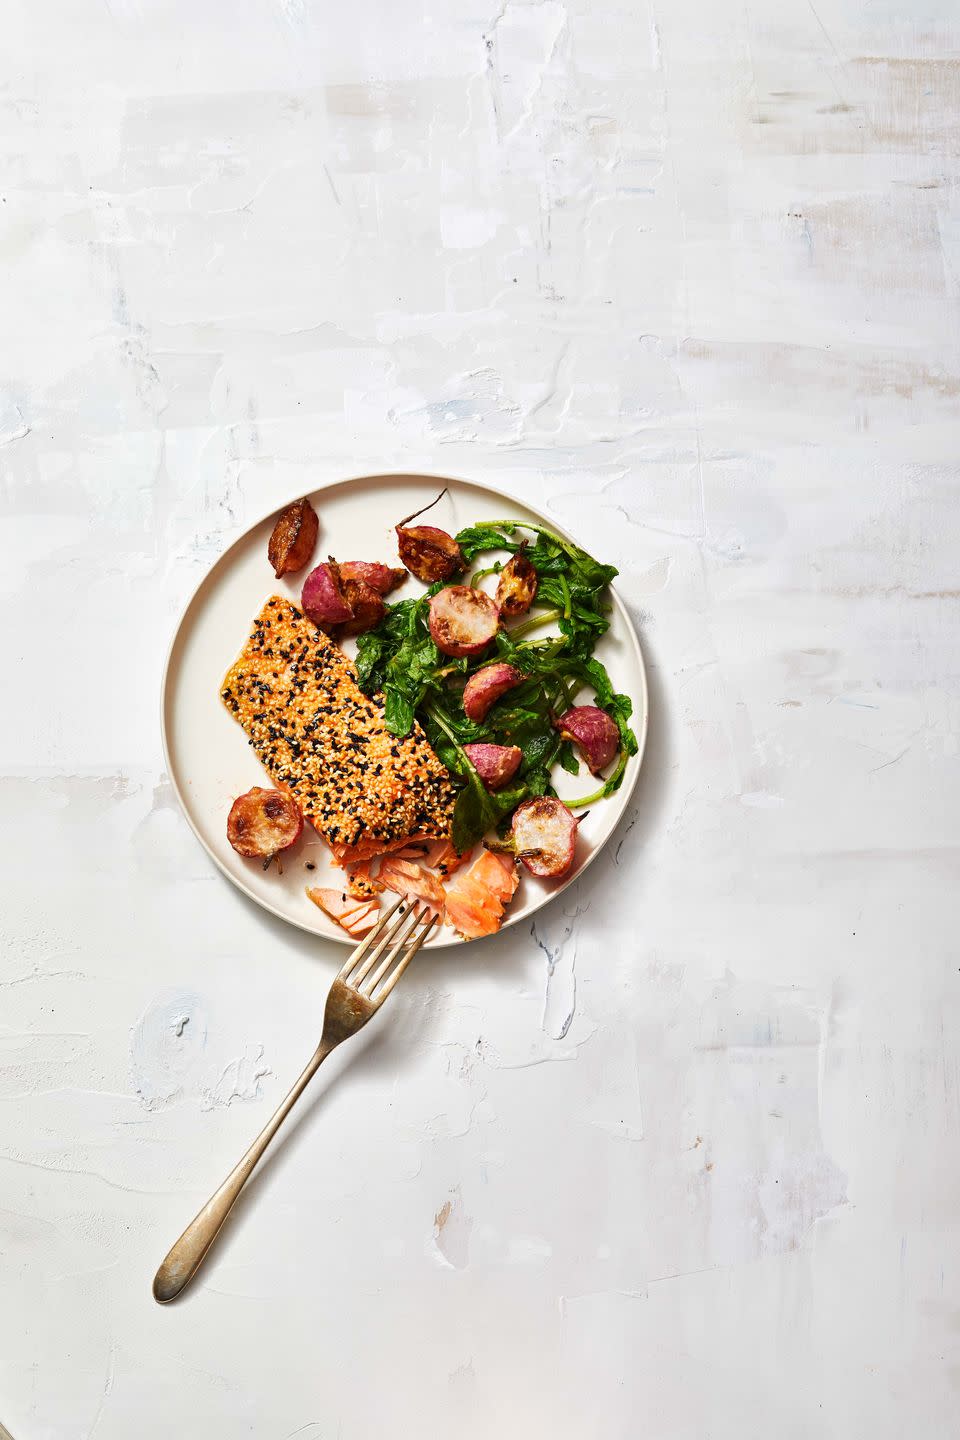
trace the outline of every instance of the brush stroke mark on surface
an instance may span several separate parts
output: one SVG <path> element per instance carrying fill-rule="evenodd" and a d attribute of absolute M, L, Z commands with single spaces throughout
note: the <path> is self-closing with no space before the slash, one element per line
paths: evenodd
<path fill-rule="evenodd" d="M 197 1101 L 203 1111 L 233 1104 L 234 1100 L 253 1101 L 261 1097 L 261 1080 L 270 1073 L 261 1044 L 248 1043 L 240 1054 L 219 1058 L 224 1042 L 218 1035 L 212 1050 L 208 1046 L 210 1026 L 207 1007 L 202 997 L 192 990 L 170 990 L 159 995 L 146 1010 L 131 1034 L 130 1061 L 133 1086 L 142 1106 L 148 1110 L 161 1110 L 185 1100 Z"/>

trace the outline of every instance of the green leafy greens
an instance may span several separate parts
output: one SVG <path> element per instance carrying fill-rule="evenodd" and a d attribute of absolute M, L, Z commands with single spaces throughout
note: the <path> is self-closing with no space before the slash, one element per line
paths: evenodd
<path fill-rule="evenodd" d="M 544 527 L 506 520 L 470 526 L 455 537 L 467 562 L 491 552 L 515 553 L 522 548 L 538 572 L 539 586 L 534 608 L 522 622 L 499 631 L 493 645 L 482 657 L 452 660 L 439 651 L 429 633 L 429 600 L 444 584 L 436 584 L 421 597 L 390 605 L 381 624 L 359 637 L 356 665 L 360 686 L 367 694 L 384 693 L 386 724 L 393 734 L 404 737 L 418 718 L 439 758 L 461 783 L 453 818 L 453 843 L 460 853 L 507 820 L 519 803 L 534 796 L 554 793 L 550 776 L 555 762 L 574 775 L 580 768 L 572 746 L 560 738 L 553 719 L 576 702 L 584 686 L 594 691 L 595 703 L 609 713 L 619 728 L 622 745 L 617 765 L 596 791 L 570 805 L 576 809 L 613 793 L 621 783 L 628 756 L 637 752 L 637 741 L 629 722 L 633 706 L 628 696 L 615 692 L 606 669 L 593 653 L 597 641 L 608 627 L 608 585 L 618 572 Z M 495 659 L 507 660 L 524 674 L 524 680 L 495 703 L 481 724 L 470 720 L 463 711 L 461 696 L 466 678 Z M 462 747 L 477 741 L 520 747 L 524 758 L 507 788 L 491 792 L 485 787 Z M 502 568 L 496 560 L 472 576 L 475 581 Z M 560 633 L 534 638 L 537 630 L 552 623 Z"/>

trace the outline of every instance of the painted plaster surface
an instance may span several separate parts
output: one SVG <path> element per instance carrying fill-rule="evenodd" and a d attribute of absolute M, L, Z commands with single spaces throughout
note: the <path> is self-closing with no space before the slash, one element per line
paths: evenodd
<path fill-rule="evenodd" d="M 18 1440 L 439 1436 L 635 1440 L 942 1440 L 954 1435 L 960 1379 L 958 865 L 958 357 L 960 25 L 948 0 L 765 0 L 372 3 L 12 0 L 0 60 L 0 507 L 5 693 L 0 722 L 0 1418 Z M 484 476 L 545 508 L 619 568 L 651 664 L 652 732 L 636 803 L 603 859 L 529 931 L 419 962 L 381 1022 L 336 1058 L 182 1305 L 161 1311 L 148 1291 L 155 1264 L 272 1110 L 313 1045 L 336 952 L 272 921 L 228 887 L 187 830 L 162 769 L 157 716 L 160 666 L 179 609 L 213 558 L 256 514 L 327 478 L 393 468 Z"/>

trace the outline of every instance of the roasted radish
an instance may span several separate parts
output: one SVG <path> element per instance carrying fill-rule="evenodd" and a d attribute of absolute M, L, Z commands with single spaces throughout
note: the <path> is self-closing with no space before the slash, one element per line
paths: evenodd
<path fill-rule="evenodd" d="M 442 590 L 430 599 L 429 630 L 435 643 L 441 652 L 452 657 L 462 657 L 476 655 L 482 652 L 495 636 L 499 625 L 499 612 L 493 600 L 482 591 L 463 585 L 455 585 Z"/>
<path fill-rule="evenodd" d="M 285 791 L 255 787 L 233 801 L 227 820 L 227 838 L 236 852 L 247 858 L 258 858 L 267 861 L 296 842 L 302 832 L 303 818 L 298 804 L 291 794 Z"/>
<path fill-rule="evenodd" d="M 490 790 L 499 789 L 514 776 L 522 760 L 522 750 L 516 746 L 504 746 L 492 743 L 476 742 L 464 745 L 464 750 L 484 784 Z"/>
<path fill-rule="evenodd" d="M 572 742 L 577 748 L 593 774 L 598 776 L 614 758 L 620 748 L 620 735 L 618 727 L 609 714 L 597 706 L 574 706 L 556 720 L 555 724 L 563 738 Z"/>
<path fill-rule="evenodd" d="M 522 548 L 514 554 L 501 571 L 496 594 L 496 602 L 504 617 L 513 618 L 524 614 L 528 611 L 536 596 L 539 582 L 536 569 Z"/>
<path fill-rule="evenodd" d="M 317 515 L 308 499 L 304 498 L 286 507 L 281 513 L 276 522 L 268 543 L 268 559 L 274 570 L 276 578 L 300 570 L 308 563 L 317 540 L 319 524 Z"/>
<path fill-rule="evenodd" d="M 579 822 L 559 799 L 543 796 L 526 801 L 513 813 L 512 834 L 516 854 L 531 874 L 539 878 L 560 878 L 569 870 L 573 860 L 577 830 Z"/>
<path fill-rule="evenodd" d="M 380 595 L 385 597 L 406 580 L 407 570 L 400 568 L 393 568 L 379 562 L 349 561 L 340 564 L 340 575 L 344 586 L 352 581 L 362 581 Z"/>
<path fill-rule="evenodd" d="M 353 619 L 353 612 L 345 595 L 338 564 L 330 557 L 328 562 L 320 564 L 310 572 L 304 583 L 301 596 L 301 604 L 305 614 L 321 630 L 330 633 Z"/>
<path fill-rule="evenodd" d="M 458 544 L 448 532 L 433 526 L 409 526 L 409 522 L 438 501 L 446 491 L 442 491 L 430 505 L 423 508 L 399 523 L 396 527 L 399 555 L 403 564 L 415 577 L 428 584 L 448 579 L 465 568 L 464 558 Z"/>
<path fill-rule="evenodd" d="M 463 692 L 463 708 L 468 718 L 475 722 L 482 722 L 493 704 L 505 693 L 523 681 L 524 676 L 516 667 L 504 662 L 497 662 L 480 668 L 468 681 Z"/>
<path fill-rule="evenodd" d="M 358 635 L 375 627 L 383 618 L 386 613 L 386 607 L 382 595 L 363 580 L 345 579 L 342 588 L 344 598 L 351 611 L 351 619 L 345 622 L 338 630 L 338 635 L 344 636 Z M 341 566 L 341 577 L 344 570 Z"/>

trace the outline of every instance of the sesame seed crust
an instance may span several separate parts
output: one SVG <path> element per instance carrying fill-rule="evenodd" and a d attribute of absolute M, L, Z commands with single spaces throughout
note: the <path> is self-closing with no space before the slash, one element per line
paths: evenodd
<path fill-rule="evenodd" d="M 404 740 L 389 733 L 384 722 L 382 697 L 367 698 L 356 684 L 354 668 L 344 653 L 290 602 L 276 595 L 268 600 L 253 624 L 249 639 L 221 685 L 221 700 L 246 732 L 249 741 L 274 782 L 290 789 L 305 815 L 329 844 L 354 846 L 361 838 L 388 846 L 414 834 L 446 839 L 450 834 L 454 789 L 448 772 L 436 756 L 418 723 Z"/>

